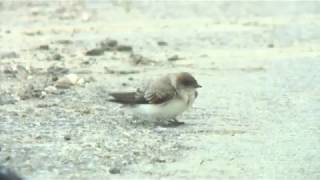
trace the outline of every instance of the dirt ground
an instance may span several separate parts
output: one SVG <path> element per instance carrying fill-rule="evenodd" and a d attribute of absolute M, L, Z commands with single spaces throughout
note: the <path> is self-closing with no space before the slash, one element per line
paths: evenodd
<path fill-rule="evenodd" d="M 320 6 L 320 2 L 229 2 L 143 1 L 75 1 L 0 1 L 0 164 L 12 168 L 27 179 L 37 180 L 50 179 L 237 179 L 290 179 L 305 180 L 320 179 Z M 202 86 L 193 108 L 177 118 L 187 124 L 176 128 L 159 127 L 151 123 L 135 121 L 123 108 L 108 102 L 108 92 L 120 90 L 134 90 L 142 80 L 167 73 L 187 71 L 193 74 Z"/>

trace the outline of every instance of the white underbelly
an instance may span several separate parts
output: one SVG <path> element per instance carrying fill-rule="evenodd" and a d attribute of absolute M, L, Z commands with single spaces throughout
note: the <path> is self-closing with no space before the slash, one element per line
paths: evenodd
<path fill-rule="evenodd" d="M 166 119 L 170 119 L 176 117 L 188 108 L 188 104 L 184 101 L 181 99 L 174 99 L 176 100 L 171 100 L 171 101 L 164 104 L 144 104 L 133 107 L 133 110 L 136 115 L 144 116 L 147 118 Z"/>

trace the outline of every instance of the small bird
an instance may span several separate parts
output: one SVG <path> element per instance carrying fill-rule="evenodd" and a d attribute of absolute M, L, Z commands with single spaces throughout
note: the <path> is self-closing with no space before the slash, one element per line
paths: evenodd
<path fill-rule="evenodd" d="M 152 119 L 160 121 L 163 120 L 168 120 L 170 126 L 177 126 L 185 123 L 184 122 L 180 122 L 175 118 L 180 114 L 190 107 L 191 107 L 198 94 L 196 90 L 201 87 L 196 80 L 190 73 L 186 72 L 181 72 L 175 73 L 168 74 L 164 76 L 149 82 L 142 87 L 133 92 L 114 92 L 108 94 L 113 98 L 108 101 L 119 103 L 131 107 L 136 117 L 145 117 L 148 119 Z"/>

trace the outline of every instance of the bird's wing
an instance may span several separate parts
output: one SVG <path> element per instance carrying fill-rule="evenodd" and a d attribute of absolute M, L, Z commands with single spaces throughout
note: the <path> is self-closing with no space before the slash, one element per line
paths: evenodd
<path fill-rule="evenodd" d="M 150 104 L 161 104 L 166 102 L 172 98 L 176 95 L 176 91 L 174 87 L 172 86 L 168 77 L 166 77 L 164 78 L 149 84 L 145 90 L 144 91 L 144 97 L 146 101 Z"/>
<path fill-rule="evenodd" d="M 124 104 L 146 104 L 148 103 L 145 98 L 144 98 L 142 93 L 137 91 L 138 92 L 119 92 L 109 93 L 110 96 L 112 96 L 112 99 L 109 99 L 109 101 Z"/>

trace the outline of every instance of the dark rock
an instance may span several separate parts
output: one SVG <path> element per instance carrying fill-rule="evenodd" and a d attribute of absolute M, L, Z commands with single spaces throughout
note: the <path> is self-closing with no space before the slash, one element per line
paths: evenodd
<path fill-rule="evenodd" d="M 268 48 L 274 48 L 274 44 L 270 43 L 269 45 L 268 43 Z"/>
<path fill-rule="evenodd" d="M 49 50 L 49 45 L 40 45 L 38 49 L 41 50 Z"/>
<path fill-rule="evenodd" d="M 69 135 L 65 135 L 64 138 L 64 140 L 69 141 L 71 140 L 71 136 Z"/>
<path fill-rule="evenodd" d="M 89 56 L 98 56 L 103 55 L 105 50 L 102 48 L 96 48 L 91 50 L 90 50 L 86 52 L 86 55 Z"/>
<path fill-rule="evenodd" d="M 164 159 L 159 158 L 155 158 L 154 157 L 153 162 L 160 163 L 165 163 L 167 161 Z"/>
<path fill-rule="evenodd" d="M 72 44 L 72 41 L 70 40 L 57 40 L 56 43 L 61 44 Z"/>
<path fill-rule="evenodd" d="M 169 56 L 168 61 L 175 61 L 183 59 L 184 58 L 182 58 L 177 55 L 175 55 L 170 57 Z"/>
<path fill-rule="evenodd" d="M 53 60 L 57 60 L 58 61 L 62 59 L 64 57 L 62 55 L 58 54 L 54 54 L 52 57 Z"/>
<path fill-rule="evenodd" d="M 25 32 L 24 34 L 28 36 L 42 35 L 44 34 L 40 31 L 36 31 L 34 32 Z"/>
<path fill-rule="evenodd" d="M 67 68 L 54 65 L 50 66 L 47 70 L 48 75 L 49 74 L 58 75 L 68 74 L 69 73 L 69 69 L 67 69 Z"/>
<path fill-rule="evenodd" d="M 107 39 L 103 41 L 100 43 L 100 46 L 102 49 L 109 50 L 117 46 L 118 44 L 119 43 L 115 40 L 109 39 Z"/>
<path fill-rule="evenodd" d="M 113 167 L 114 168 L 110 168 L 109 171 L 110 174 L 120 174 L 120 172 L 121 172 L 119 168 Z"/>
<path fill-rule="evenodd" d="M 11 156 L 6 156 L 5 159 L 5 161 L 7 161 L 11 160 Z"/>
<path fill-rule="evenodd" d="M 126 45 L 120 45 L 116 47 L 116 50 L 122 52 L 131 52 L 133 50 L 132 46 Z"/>
<path fill-rule="evenodd" d="M 163 41 L 158 41 L 158 45 L 161 46 L 167 46 L 169 44 L 167 42 Z"/>

